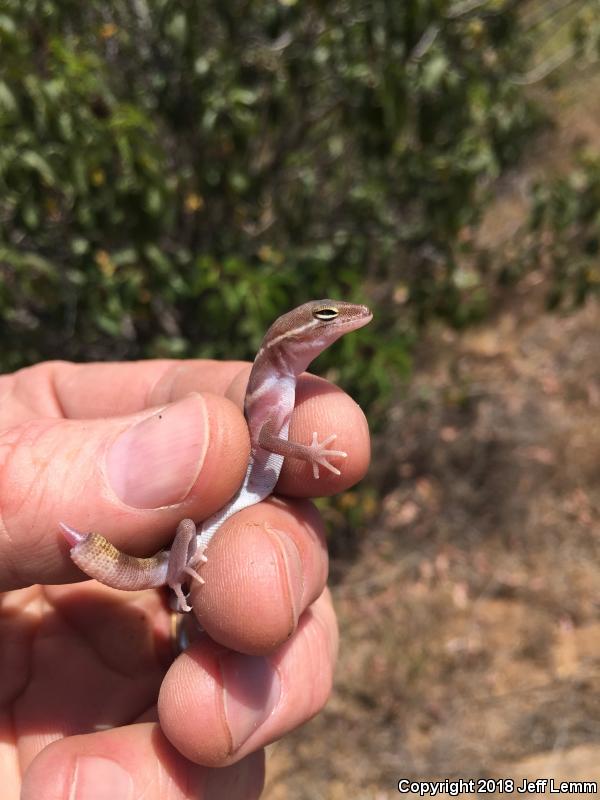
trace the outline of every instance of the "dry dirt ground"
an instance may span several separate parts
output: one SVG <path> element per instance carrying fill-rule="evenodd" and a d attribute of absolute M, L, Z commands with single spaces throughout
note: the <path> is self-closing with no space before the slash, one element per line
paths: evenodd
<path fill-rule="evenodd" d="M 440 779 L 502 776 L 600 781 L 600 304 L 593 302 L 568 318 L 536 313 L 529 320 L 525 303 L 519 317 L 507 310 L 491 325 L 459 336 L 446 334 L 424 349 L 408 395 L 394 411 L 386 439 L 376 449 L 376 469 L 385 490 L 381 519 L 366 535 L 356 559 L 335 570 L 344 576 L 333 590 L 341 624 L 342 646 L 334 696 L 324 713 L 299 732 L 276 746 L 270 755 L 268 798 L 392 798 L 398 778 Z"/>
<path fill-rule="evenodd" d="M 375 445 L 372 475 L 383 497 L 381 508 L 353 553 L 333 563 L 334 595 L 341 626 L 341 651 L 334 694 L 326 710 L 297 733 L 274 746 L 269 753 L 267 800 L 336 800 L 349 797 L 370 800 L 397 797 L 397 780 L 495 777 L 563 780 L 600 782 L 600 302 L 591 300 L 583 309 L 565 316 L 543 312 L 543 279 L 534 273 L 518 286 L 513 297 L 486 325 L 459 334 L 433 330 L 418 351 L 411 384 L 392 409 L 384 437 Z M 497 228 L 514 216 L 515 198 L 509 198 L 504 219 L 498 198 Z M 555 134 L 559 145 L 578 133 L 561 129 Z"/>

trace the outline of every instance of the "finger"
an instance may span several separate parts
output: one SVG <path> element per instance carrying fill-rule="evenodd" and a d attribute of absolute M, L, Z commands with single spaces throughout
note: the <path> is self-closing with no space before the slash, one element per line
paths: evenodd
<path fill-rule="evenodd" d="M 290 440 L 307 444 L 311 442 L 313 432 L 318 432 L 319 440 L 335 434 L 335 448 L 348 454 L 342 459 L 331 458 L 333 466 L 340 470 L 340 476 L 326 470 L 319 470 L 320 476 L 315 480 L 311 466 L 296 459 L 286 459 L 276 490 L 282 494 L 294 496 L 324 496 L 337 493 L 353 485 L 363 478 L 368 468 L 370 457 L 370 443 L 368 425 L 364 414 L 356 402 L 341 389 L 316 376 L 306 375 L 298 383 L 295 406 L 289 433 Z"/>
<path fill-rule="evenodd" d="M 0 507 L 3 511 L 0 532 L 0 591 L 36 583 L 61 583 L 81 575 L 68 558 L 68 549 L 58 530 L 59 520 L 86 532 L 95 528 L 121 549 L 136 555 L 151 555 L 172 538 L 175 526 L 182 517 L 203 518 L 222 507 L 241 485 L 249 456 L 248 432 L 243 416 L 230 401 L 211 394 L 192 394 L 171 405 L 123 417 L 88 420 L 39 419 L 24 423 L 0 434 Z"/>
<path fill-rule="evenodd" d="M 133 413 L 145 408 L 169 403 L 182 398 L 193 392 L 208 392 L 224 396 L 236 375 L 248 367 L 247 362 L 235 361 L 189 360 L 183 361 L 153 360 L 130 363 L 92 364 L 61 364 L 53 378 L 57 396 L 65 415 L 71 418 L 84 418 Z"/>
<path fill-rule="evenodd" d="M 193 392 L 209 392 L 223 396 L 236 375 L 248 365 L 244 362 L 233 361 L 223 362 L 207 360 L 180 361 L 166 360 L 150 360 L 137 362 L 77 364 L 57 361 L 41 363 L 14 373 L 0 376 L 0 426 L 5 427 L 36 417 L 64 417 L 74 419 L 93 418 L 131 414 L 146 408 L 163 405 L 182 398 Z"/>
<path fill-rule="evenodd" d="M 170 403 L 194 391 L 215 393 L 229 397 L 241 410 L 251 366 L 244 362 L 190 361 L 158 361 L 80 365 L 63 362 L 49 362 L 0 378 L 0 383 L 4 388 L 0 410 L 0 424 L 10 424 L 39 415 L 46 417 L 65 416 L 72 419 L 84 419 L 134 413 L 149 407 Z M 341 471 L 340 477 L 322 470 L 319 479 L 314 478 L 310 465 L 292 458 L 285 459 L 282 473 L 277 487 L 279 492 L 303 497 L 328 495 L 344 490 L 362 478 L 367 470 L 370 457 L 369 433 L 365 417 L 359 406 L 341 390 L 321 378 L 305 373 L 298 381 L 296 404 L 291 424 L 290 440 L 309 444 L 316 429 L 322 437 L 337 434 L 336 447 L 349 455 L 336 465 Z"/>
<path fill-rule="evenodd" d="M 238 651 L 256 654 L 269 652 L 288 639 L 295 629 L 301 614 L 322 592 L 327 578 L 328 561 L 322 522 L 316 509 L 307 501 L 284 502 L 271 500 L 244 510 L 230 519 L 210 544 L 207 563 L 202 567 L 203 586 L 195 584 L 192 590 L 192 605 L 202 627 L 216 641 Z"/>
<path fill-rule="evenodd" d="M 51 744 L 38 755 L 26 770 L 22 784 L 21 800 L 37 800 L 51 797 L 55 800 L 84 800 L 91 797 L 114 798 L 118 800 L 134 800 L 143 796 L 144 800 L 202 800 L 217 797 L 226 797 L 232 800 L 251 800 L 260 796 L 264 782 L 264 753 L 259 751 L 222 770 L 215 770 L 199 766 L 186 759 L 167 741 L 157 725 L 152 723 L 142 723 L 107 731 L 69 737 Z"/>
<path fill-rule="evenodd" d="M 368 424 L 365 416 L 358 404 L 340 388 L 317 376 L 305 373 L 298 379 L 295 405 L 289 432 L 289 440 L 309 445 L 316 430 L 320 440 L 336 433 L 336 448 L 347 453 L 347 457 L 339 460 L 334 460 L 334 466 L 341 470 L 339 476 L 326 470 L 320 470 L 320 478 L 315 478 L 310 464 L 293 458 L 285 458 L 276 492 L 295 497 L 314 497 L 335 494 L 348 488 L 363 478 L 368 468 L 370 459 L 370 442 Z M 242 403 L 249 374 L 249 368 L 241 367 L 226 395 L 238 404 Z"/>
<path fill-rule="evenodd" d="M 206 637 L 190 646 L 172 665 L 162 684 L 158 707 L 162 729 L 175 747 L 192 761 L 209 766 L 221 766 L 230 764 L 273 741 L 309 719 L 323 707 L 331 690 L 333 668 L 337 651 L 337 627 L 329 596 L 326 591 L 302 616 L 298 629 L 292 638 L 269 656 L 249 656 L 225 649 Z"/>
<path fill-rule="evenodd" d="M 120 364 L 78 365 L 59 363 L 53 377 L 57 399 L 66 416 L 77 418 L 130 413 L 152 406 L 175 401 L 194 391 L 203 392 L 207 391 L 228 397 L 242 410 L 251 366 L 248 362 L 189 361 L 163 360 Z M 311 466 L 295 459 L 286 459 L 277 488 L 279 492 L 298 497 L 324 496 L 342 491 L 362 479 L 368 467 L 370 456 L 369 431 L 364 413 L 350 396 L 324 379 L 306 373 L 299 378 L 296 394 L 296 403 L 290 429 L 290 440 L 309 444 L 314 430 L 319 432 L 321 439 L 336 433 L 336 449 L 348 452 L 348 457 L 335 464 L 341 471 L 341 477 L 321 469 L 319 479 L 314 479 Z"/>

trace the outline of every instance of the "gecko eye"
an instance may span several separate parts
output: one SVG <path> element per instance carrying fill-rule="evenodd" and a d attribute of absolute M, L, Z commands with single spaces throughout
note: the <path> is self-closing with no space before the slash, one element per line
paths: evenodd
<path fill-rule="evenodd" d="M 324 321 L 329 321 L 335 319 L 339 314 L 339 310 L 333 306 L 331 307 L 324 307 L 318 308 L 313 311 L 313 316 L 317 319 Z"/>

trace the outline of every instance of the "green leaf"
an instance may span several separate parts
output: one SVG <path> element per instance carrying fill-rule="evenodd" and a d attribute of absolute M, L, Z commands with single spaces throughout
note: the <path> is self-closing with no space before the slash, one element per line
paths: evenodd
<path fill-rule="evenodd" d="M 30 150 L 28 151 L 24 151 L 20 156 L 20 161 L 25 165 L 37 172 L 48 187 L 49 186 L 54 186 L 56 182 L 55 176 L 51 167 L 47 160 L 45 159 L 37 152 Z"/>
<path fill-rule="evenodd" d="M 0 81 L 0 110 L 8 114 L 14 114 L 18 109 L 17 101 L 14 94 L 9 87 L 4 81 Z"/>
<path fill-rule="evenodd" d="M 168 36 L 180 45 L 182 45 L 185 41 L 187 33 L 187 23 L 185 14 L 182 11 L 174 14 L 172 18 L 168 22 L 165 28 L 165 30 Z"/>
<path fill-rule="evenodd" d="M 22 214 L 25 225 L 31 230 L 38 228 L 40 219 L 40 213 L 38 207 L 31 202 L 27 202 L 23 205 Z"/>

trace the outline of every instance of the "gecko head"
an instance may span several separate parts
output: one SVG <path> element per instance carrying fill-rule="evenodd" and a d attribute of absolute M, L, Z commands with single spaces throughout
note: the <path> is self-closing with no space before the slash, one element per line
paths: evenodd
<path fill-rule="evenodd" d="M 296 374 L 305 369 L 316 356 L 343 335 L 366 325 L 372 318 L 372 313 L 366 306 L 343 301 L 325 299 L 306 303 L 283 315 L 269 329 L 263 347 L 284 354 L 285 358 L 292 366 Z"/>
<path fill-rule="evenodd" d="M 297 310 L 304 309 L 307 305 L 310 316 L 316 323 L 316 329 L 322 331 L 332 331 L 337 330 L 343 333 L 363 327 L 372 319 L 372 313 L 367 306 L 348 302 L 331 300 L 327 299 L 306 304 Z"/>

